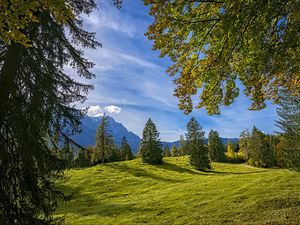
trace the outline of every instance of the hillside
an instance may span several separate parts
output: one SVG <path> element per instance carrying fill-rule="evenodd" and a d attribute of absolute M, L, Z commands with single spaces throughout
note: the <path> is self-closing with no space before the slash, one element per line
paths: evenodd
<path fill-rule="evenodd" d="M 69 180 L 60 183 L 60 188 L 69 193 L 74 193 L 73 199 L 69 203 L 61 205 L 56 214 L 61 216 L 66 214 L 66 224 L 78 225 L 105 224 L 151 224 L 155 225 L 164 224 L 219 224 L 238 225 L 242 224 L 273 225 L 278 224 L 293 225 L 300 224 L 300 173 L 279 169 L 264 169 L 251 167 L 244 164 L 235 164 L 213 163 L 214 171 L 207 173 L 195 171 L 189 166 L 187 157 L 166 158 L 164 165 L 154 166 L 144 164 L 138 159 L 131 161 L 106 164 L 83 169 L 73 169 L 65 173 Z"/>

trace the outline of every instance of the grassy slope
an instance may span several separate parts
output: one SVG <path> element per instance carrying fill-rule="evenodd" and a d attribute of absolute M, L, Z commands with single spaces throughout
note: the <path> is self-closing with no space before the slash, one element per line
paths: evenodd
<path fill-rule="evenodd" d="M 273 224 L 300 225 L 300 173 L 278 169 L 265 169 L 255 168 L 242 164 L 227 164 L 217 163 L 213 164 L 214 171 L 210 173 L 199 172 L 192 169 L 189 165 L 186 156 L 177 158 L 167 158 L 164 165 L 154 166 L 143 164 L 139 159 L 131 161 L 114 163 L 83 169 L 74 169 L 67 172 L 69 180 L 61 184 L 61 188 L 70 193 L 74 193 L 73 199 L 68 203 L 61 206 L 57 212 L 57 216 L 66 214 L 66 224 L 156 224 Z"/>

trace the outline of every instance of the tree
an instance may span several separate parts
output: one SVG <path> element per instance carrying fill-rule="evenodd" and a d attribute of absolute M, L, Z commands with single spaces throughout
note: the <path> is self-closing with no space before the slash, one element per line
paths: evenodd
<path fill-rule="evenodd" d="M 165 144 L 163 150 L 163 157 L 170 157 L 171 155 L 169 148 L 167 144 Z"/>
<path fill-rule="evenodd" d="M 127 141 L 126 137 L 123 137 L 122 139 L 120 151 L 120 160 L 132 160 L 134 157 L 132 153 L 131 148 Z"/>
<path fill-rule="evenodd" d="M 171 149 L 171 153 L 173 157 L 178 157 L 179 156 L 179 152 L 176 146 L 177 145 L 172 145 Z"/>
<path fill-rule="evenodd" d="M 250 145 L 251 135 L 248 130 L 245 130 L 241 132 L 240 136 L 239 141 L 238 143 L 240 148 L 239 153 L 243 156 L 244 160 L 248 161 L 250 157 L 250 152 L 251 150 Z"/>
<path fill-rule="evenodd" d="M 96 139 L 96 143 L 94 147 L 93 155 L 92 160 L 95 164 L 102 163 L 102 164 L 106 161 L 116 161 L 116 149 L 113 138 L 108 129 L 109 124 L 108 119 L 108 117 L 104 114 L 100 123 L 97 130 Z"/>
<path fill-rule="evenodd" d="M 224 147 L 217 131 L 211 130 L 209 134 L 208 141 L 208 148 L 209 156 L 212 161 L 219 162 L 224 162 L 225 158 L 224 149 Z"/>
<path fill-rule="evenodd" d="M 276 123 L 278 127 L 282 130 L 281 134 L 280 143 L 281 146 L 277 146 L 280 150 L 281 158 L 283 162 L 281 162 L 284 166 L 288 168 L 292 168 L 296 170 L 300 170 L 300 102 L 299 98 L 292 96 L 291 93 L 285 91 L 281 93 L 281 98 L 279 106 L 277 113 L 280 119 Z"/>
<path fill-rule="evenodd" d="M 234 150 L 234 146 L 232 142 L 230 141 L 228 141 L 227 146 L 227 150 L 226 154 L 227 158 L 230 162 L 238 162 L 239 158 L 238 160 L 238 156 L 237 154 Z"/>
<path fill-rule="evenodd" d="M 183 156 L 184 155 L 188 155 L 188 150 L 186 142 L 184 139 L 183 135 L 180 135 L 180 141 L 178 151 L 179 151 L 179 155 Z"/>
<path fill-rule="evenodd" d="M 159 133 L 157 130 L 155 125 L 151 119 L 149 118 L 144 128 L 143 132 L 143 136 L 141 144 L 140 152 L 142 159 L 143 162 L 151 164 L 161 164 L 162 162 L 162 154 L 161 143 L 159 137 Z"/>
<path fill-rule="evenodd" d="M 39 10 L 43 9 L 42 10 L 52 15 L 53 18 L 60 23 L 66 25 L 71 21 L 74 21 L 78 13 L 78 6 L 76 2 L 71 0 L 54 1 L 44 0 L 32 0 L 28 1 L 12 0 L 8 0 L 0 2 L 0 39 L 8 44 L 13 42 L 22 44 L 26 47 L 32 46 L 31 39 L 26 31 L 26 30 L 30 25 L 41 22 L 41 18 L 37 15 Z M 114 0 L 114 4 L 120 8 L 121 0 Z M 84 5 L 84 2 L 80 3 Z"/>
<path fill-rule="evenodd" d="M 194 117 L 192 117 L 188 123 L 187 126 L 187 132 L 186 137 L 188 150 L 190 154 L 190 164 L 198 170 L 204 170 L 209 169 L 211 168 L 210 163 L 210 161 L 208 155 L 208 150 L 206 146 L 205 148 L 204 141 L 204 131 L 202 131 L 202 127 Z"/>
<path fill-rule="evenodd" d="M 220 105 L 230 105 L 239 94 L 239 89 L 236 84 L 239 79 L 245 87 L 244 93 L 252 98 L 251 110 L 258 110 L 266 107 L 265 100 L 272 100 L 277 103 L 279 99 L 278 91 L 284 87 L 296 96 L 300 97 L 300 78 L 299 74 L 300 66 L 300 39 L 298 27 L 300 14 L 300 2 L 295 0 L 250 1 L 212 0 L 201 1 L 195 0 L 184 1 L 180 0 L 144 0 L 145 5 L 150 6 L 150 15 L 154 17 L 154 22 L 149 27 L 146 35 L 150 40 L 154 40 L 153 50 L 160 50 L 160 57 L 169 56 L 174 63 L 166 71 L 172 76 L 176 76 L 174 82 L 177 86 L 173 94 L 179 98 L 179 108 L 190 114 L 193 108 L 192 96 L 197 94 L 200 89 L 200 102 L 196 103 L 196 108 L 205 108 L 209 114 L 220 113 Z"/>
<path fill-rule="evenodd" d="M 252 131 L 251 138 L 249 144 L 249 150 L 250 148 L 248 163 L 251 165 L 258 167 L 269 167 L 274 165 L 275 159 L 275 150 L 270 141 L 267 135 L 266 135 L 260 131 L 254 126 Z"/>
<path fill-rule="evenodd" d="M 89 146 L 85 149 L 83 149 L 83 148 L 79 150 L 78 154 L 75 160 L 75 165 L 78 167 L 88 167 L 92 165 L 92 159 L 93 147 Z"/>
<path fill-rule="evenodd" d="M 71 135 L 80 131 L 80 122 L 84 112 L 73 107 L 75 102 L 83 102 L 86 98 L 85 96 L 92 87 L 74 80 L 66 73 L 65 66 L 69 66 L 74 69 L 73 77 L 78 75 L 82 78 L 92 79 L 93 75 L 89 70 L 94 64 L 83 57 L 83 48 L 95 48 L 100 45 L 95 39 L 93 34 L 82 29 L 82 22 L 78 16 L 85 13 L 89 14 L 96 4 L 91 0 L 79 1 L 60 1 L 72 10 L 74 18 L 65 23 L 60 23 L 55 15 L 42 7 L 32 13 L 39 21 L 35 23 L 30 22 L 20 29 L 30 40 L 32 46 L 27 48 L 13 39 L 7 42 L 1 35 L 0 42 L 0 158 L 0 224 L 59 224 L 59 220 L 53 218 L 52 214 L 57 206 L 58 200 L 64 194 L 55 189 L 55 179 L 62 175 L 63 163 L 52 150 L 60 150 L 55 144 L 54 137 L 57 133 L 60 143 L 64 143 Z M 12 1 L 1 1 L 0 6 L 1 19 L 0 26 L 4 24 L 3 20 L 10 20 L 10 15 L 3 17 L 3 14 L 18 15 L 18 12 L 8 9 L 6 4 L 21 1 Z M 27 7 L 23 0 L 19 7 Z M 2 29 L 1 34 L 8 32 Z M 16 7 L 12 3 L 10 7 Z M 26 1 L 29 5 L 31 1 Z"/>

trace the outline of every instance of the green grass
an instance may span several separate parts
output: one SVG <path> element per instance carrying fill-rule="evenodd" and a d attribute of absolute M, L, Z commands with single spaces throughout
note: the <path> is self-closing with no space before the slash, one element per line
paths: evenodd
<path fill-rule="evenodd" d="M 211 224 L 260 224 L 277 225 L 281 224 L 292 225 L 300 225 L 300 173 L 279 169 L 266 169 L 250 167 L 244 164 L 213 163 L 213 172 L 199 172 L 191 168 L 186 157 L 166 158 L 163 165 L 155 166 L 144 164 L 138 159 L 131 161 L 106 164 L 83 169 L 73 169 L 66 172 L 68 180 L 59 184 L 61 189 L 68 193 L 73 193 L 74 195 L 71 201 L 61 205 L 55 214 L 59 216 L 66 215 L 66 224 L 114 224 L 151 224 L 155 225 L 164 224 L 194 224 L 198 225 Z"/>

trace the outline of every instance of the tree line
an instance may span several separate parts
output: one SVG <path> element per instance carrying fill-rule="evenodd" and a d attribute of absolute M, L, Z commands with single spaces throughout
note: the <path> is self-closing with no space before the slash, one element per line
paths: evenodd
<path fill-rule="evenodd" d="M 211 169 L 211 162 L 243 163 L 244 162 L 252 166 L 261 167 L 275 167 L 299 169 L 300 165 L 300 161 L 299 157 L 300 153 L 299 145 L 300 131 L 300 101 L 296 98 L 283 92 L 278 113 L 280 119 L 276 123 L 283 132 L 275 134 L 266 134 L 254 126 L 251 131 L 245 130 L 241 132 L 238 143 L 227 142 L 224 146 L 217 130 L 211 130 L 208 135 L 208 144 L 205 143 L 205 133 L 200 123 L 193 116 L 187 124 L 187 134 L 180 136 L 180 141 L 178 149 L 174 144 L 170 150 L 167 144 L 162 145 L 157 128 L 154 122 L 149 118 L 145 125 L 143 132 L 142 139 L 137 156 L 141 158 L 143 162 L 151 164 L 163 164 L 163 157 L 175 157 L 188 155 L 190 163 L 195 169 L 204 171 Z M 78 154 L 76 158 L 71 159 L 73 166 L 91 166 L 101 163 L 128 160 L 135 158 L 125 137 L 123 137 L 120 149 L 115 144 L 112 135 L 109 133 L 107 117 L 104 116 L 97 130 L 95 146 L 79 150 Z"/>

